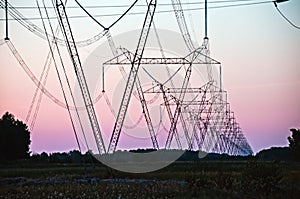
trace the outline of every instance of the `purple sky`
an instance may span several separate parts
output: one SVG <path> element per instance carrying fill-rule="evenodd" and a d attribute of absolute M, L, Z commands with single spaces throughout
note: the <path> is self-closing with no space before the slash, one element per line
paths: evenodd
<path fill-rule="evenodd" d="M 224 88 L 228 93 L 228 99 L 237 119 L 240 124 L 247 139 L 255 152 L 273 146 L 286 146 L 290 128 L 300 128 L 300 61 L 299 57 L 300 47 L 300 30 L 292 27 L 282 18 L 271 3 L 258 5 L 213 9 L 209 10 L 209 32 L 211 56 L 222 63 L 223 83 Z M 44 96 L 32 134 L 31 152 L 41 152 L 66 151 L 78 148 L 71 126 L 67 111 L 53 103 L 50 99 Z M 3 115 L 7 111 L 13 113 L 18 119 L 25 120 L 35 89 L 35 85 L 19 65 L 5 44 L 0 46 L 0 114 Z M 46 59 L 49 49 L 46 41 L 38 37 L 15 21 L 9 21 L 9 37 L 34 74 L 39 77 Z M 89 38 L 102 30 L 87 18 L 71 18 L 71 24 L 77 40 Z M 203 36 L 203 9 L 194 11 L 185 12 L 191 34 L 194 41 L 201 44 Z M 111 31 L 113 36 L 135 29 L 139 29 L 144 15 L 130 15 Z M 295 0 L 280 4 L 279 7 L 294 24 L 300 25 L 300 2 Z M 158 28 L 180 32 L 173 13 L 160 13 L 156 15 L 155 21 Z M 63 98 L 53 66 L 50 71 L 46 87 L 51 93 L 63 102 Z M 98 112 L 101 127 L 104 131 L 111 132 L 113 116 L 104 117 Z M 80 54 L 84 63 L 92 51 L 106 39 L 86 48 L 80 48 Z M 22 14 L 29 18 L 39 17 L 38 9 L 18 9 Z M 15 6 L 36 6 L 35 2 L 10 0 L 10 3 Z M 104 0 L 101 5 L 129 5 L 131 1 L 121 2 Z M 0 20 L 0 37 L 5 38 L 5 22 Z M 85 15 L 78 9 L 70 9 L 70 15 Z M 108 25 L 116 18 L 106 17 L 100 18 Z M 132 12 L 144 11 L 146 7 L 137 7 Z M 42 28 L 41 20 L 33 20 L 31 21 Z M 95 4 L 93 1 L 81 2 L 86 6 Z M 164 10 L 172 9 L 171 5 L 157 8 Z M 5 17 L 4 9 L 0 9 L 0 19 Z M 101 12 L 105 14 L 113 12 L 112 10 L 106 9 Z M 97 14 L 99 10 L 91 9 L 92 14 Z M 201 5 L 189 5 L 190 8 L 201 7 Z M 70 1 L 70 6 L 75 6 L 74 2 Z M 122 146 L 127 147 L 128 143 L 124 142 Z M 51 10 L 50 15 L 55 15 Z M 121 9 L 115 12 L 123 12 Z M 95 3 L 100 6 L 100 2 Z M 190 0 L 186 2 L 194 2 Z"/>

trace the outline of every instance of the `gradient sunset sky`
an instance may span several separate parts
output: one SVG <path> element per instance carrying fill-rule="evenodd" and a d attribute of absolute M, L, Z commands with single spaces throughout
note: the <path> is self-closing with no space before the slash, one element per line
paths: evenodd
<path fill-rule="evenodd" d="M 209 2 L 209 6 L 224 6 L 247 3 L 266 2 L 261 4 L 209 9 L 209 21 L 208 35 L 210 39 L 210 46 L 211 56 L 222 63 L 223 85 L 228 94 L 230 105 L 249 143 L 255 152 L 274 146 L 288 146 L 287 138 L 290 134 L 289 128 L 300 128 L 300 30 L 293 27 L 279 15 L 271 1 L 257 0 L 246 0 L 226 3 Z M 32 135 L 31 151 L 37 153 L 43 152 L 66 151 L 78 148 L 75 139 L 66 110 L 58 106 L 46 97 L 43 98 Z M 22 69 L 6 45 L 0 45 L 0 113 L 1 117 L 7 110 L 24 122 L 35 90 L 35 85 Z M 39 77 L 49 50 L 47 41 L 38 37 L 15 21 L 9 20 L 9 37 L 34 74 Z M 184 12 L 192 38 L 196 43 L 201 44 L 204 35 L 203 10 L 203 4 L 193 4 L 196 0 L 180 1 L 187 4 L 183 7 L 192 10 Z M 103 30 L 88 18 L 70 18 L 71 23 L 76 39 L 80 40 L 88 38 Z M 158 5 L 155 17 L 155 22 L 158 28 L 179 32 L 174 13 L 168 12 L 159 13 L 159 11 L 172 10 L 172 5 Z M 27 18 L 32 18 L 31 22 L 42 28 L 42 25 L 37 8 L 23 8 L 27 7 L 36 7 L 36 1 L 9 0 L 9 3 L 16 7 Z M 144 15 L 129 15 L 111 30 L 113 36 L 132 30 L 141 28 Z M 291 0 L 277 6 L 295 25 L 300 26 L 300 0 Z M 52 66 L 46 88 L 63 102 L 62 96 L 54 69 Z M 105 5 L 129 5 L 134 1 L 122 0 L 112 1 L 80 0 L 83 6 Z M 113 8 L 89 8 L 93 15 L 101 15 L 124 12 L 125 7 Z M 102 41 L 100 42 L 79 50 L 83 62 L 89 55 Z M 5 11 L 0 9 L 0 39 L 5 38 Z M 109 17 L 101 16 L 96 18 L 108 26 L 117 16 Z M 70 16 L 86 15 L 79 9 L 71 8 L 66 10 Z M 145 12 L 146 8 L 138 5 L 131 12 Z M 77 6 L 73 0 L 68 0 L 68 6 Z M 157 1 L 162 4 L 172 3 L 170 0 Z M 52 5 L 50 0 L 45 0 L 48 7 Z M 139 1 L 139 5 L 144 5 L 146 1 Z M 49 15 L 54 16 L 54 12 L 49 10 Z M 104 117 L 100 123 L 106 122 Z M 54 25 L 58 22 L 53 20 Z"/>

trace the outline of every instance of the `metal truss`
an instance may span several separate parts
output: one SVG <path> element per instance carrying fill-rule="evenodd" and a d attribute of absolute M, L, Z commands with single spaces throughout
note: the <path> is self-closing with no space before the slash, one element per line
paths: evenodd
<path fill-rule="evenodd" d="M 231 112 L 229 103 L 227 101 L 227 92 L 216 86 L 215 82 L 211 79 L 205 84 L 200 87 L 193 88 L 187 86 L 192 72 L 192 67 L 203 64 L 207 66 L 221 63 L 202 53 L 204 47 L 195 50 L 184 57 L 178 58 L 171 58 L 165 57 L 154 58 L 144 57 L 140 59 L 140 63 L 144 65 L 177 65 L 179 66 L 186 65 L 185 76 L 181 88 L 170 88 L 163 85 L 162 83 L 156 82 L 156 85 L 146 90 L 140 90 L 145 94 L 153 94 L 162 96 L 163 104 L 166 108 L 170 123 L 170 127 L 168 131 L 168 136 L 165 145 L 166 150 L 170 148 L 174 136 L 179 149 L 183 148 L 177 125 L 179 121 L 184 135 L 185 141 L 189 150 L 201 150 L 209 152 L 227 153 L 232 155 L 241 154 L 251 154 L 253 153 L 246 140 L 240 135 L 243 135 L 239 126 L 234 117 L 233 111 Z M 105 62 L 104 65 L 130 65 L 134 57 L 130 51 L 123 49 L 123 53 L 116 57 Z M 198 97 L 191 100 L 184 99 L 187 92 Z M 175 107 L 172 112 L 171 106 Z"/>
<path fill-rule="evenodd" d="M 123 96 L 114 127 L 108 148 L 108 153 L 112 153 L 115 152 L 123 125 L 127 111 L 130 99 L 133 92 L 134 85 L 136 84 L 140 100 L 142 104 L 143 112 L 146 118 L 146 121 L 150 131 L 152 141 L 154 145 L 154 148 L 159 148 L 154 132 L 153 127 L 151 129 L 151 119 L 150 119 L 145 100 L 144 100 L 142 88 L 140 83 L 135 83 L 139 81 L 138 78 L 138 71 L 140 66 L 149 32 L 153 19 L 156 7 L 156 0 L 151 0 L 149 4 L 148 3 L 148 8 L 145 19 L 136 50 L 132 57 L 130 64 L 131 68 Z"/>
<path fill-rule="evenodd" d="M 199 94 L 196 100 L 191 101 L 187 100 L 181 102 L 180 122 L 182 127 L 187 144 L 189 150 L 201 150 L 209 152 L 222 153 L 226 153 L 232 155 L 248 155 L 253 154 L 252 150 L 243 134 L 241 129 L 235 118 L 234 114 L 230 109 L 230 105 L 227 101 L 227 92 L 222 90 L 212 89 L 211 91 L 212 84 L 208 83 L 200 88 L 189 88 L 185 90 L 190 93 Z M 146 93 L 153 93 L 157 92 L 162 93 L 165 99 L 162 105 L 166 106 L 167 110 L 171 110 L 170 106 L 178 106 L 178 101 L 173 94 L 182 92 L 182 88 L 167 88 L 160 85 L 160 91 L 153 88 L 146 91 Z M 168 100 L 167 99 L 166 93 L 170 94 Z M 219 117 L 213 117 L 213 115 L 217 115 Z M 214 108 L 215 105 L 219 108 Z"/>
<path fill-rule="evenodd" d="M 202 53 L 202 48 L 199 48 L 186 56 L 181 58 L 175 57 L 170 58 L 166 57 L 151 57 L 153 58 L 146 57 L 142 57 L 140 60 L 140 64 L 143 65 L 172 65 L 188 65 L 192 64 L 196 65 L 203 64 L 219 64 L 221 63 L 207 56 Z M 134 58 L 134 54 L 131 52 L 123 48 L 123 52 L 117 56 L 105 62 L 104 65 L 131 65 Z"/>
<path fill-rule="evenodd" d="M 56 7 L 59 18 L 59 21 L 61 29 L 63 33 L 67 48 L 70 55 L 71 60 L 73 64 L 74 68 L 83 98 L 85 106 L 89 119 L 99 153 L 102 154 L 106 153 L 106 150 L 102 136 L 102 135 L 98 121 L 92 101 L 86 80 L 80 59 L 75 42 L 70 25 L 68 19 L 63 2 L 61 0 L 57 0 L 56 3 Z"/>

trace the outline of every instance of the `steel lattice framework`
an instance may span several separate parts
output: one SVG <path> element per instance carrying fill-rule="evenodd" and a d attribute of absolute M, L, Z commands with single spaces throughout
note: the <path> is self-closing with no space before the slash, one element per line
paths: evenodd
<path fill-rule="evenodd" d="M 225 153 L 233 155 L 246 155 L 254 153 L 244 136 L 240 127 L 236 120 L 234 113 L 230 110 L 230 106 L 227 100 L 227 92 L 221 89 L 211 77 L 208 77 L 209 81 L 205 84 L 197 88 L 187 86 L 189 82 L 193 67 L 210 67 L 213 65 L 221 65 L 219 62 L 202 53 L 207 53 L 206 48 L 207 41 L 204 41 L 204 45 L 190 53 L 186 56 L 181 58 L 167 57 L 143 57 L 140 61 L 141 65 L 152 65 L 150 66 L 161 65 L 186 66 L 185 75 L 181 87 L 167 87 L 161 83 L 156 82 L 156 86 L 143 90 L 144 94 L 151 94 L 160 95 L 163 100 L 162 106 L 166 107 L 170 124 L 167 140 L 165 142 L 165 148 L 170 150 L 173 137 L 175 137 L 177 149 L 184 149 L 183 144 L 190 150 L 200 150 L 208 152 Z M 132 52 L 123 49 L 123 53 L 105 62 L 104 65 L 121 65 L 123 66 L 130 65 L 134 56 Z M 179 121 L 184 134 L 185 144 L 181 141 L 178 129 Z M 185 100 L 186 93 L 198 96 L 191 100 Z M 176 108 L 171 109 L 172 106 Z"/>
<path fill-rule="evenodd" d="M 154 149 L 164 148 L 169 149 L 173 148 L 180 149 L 196 150 L 208 152 L 223 153 L 234 155 L 248 155 L 253 153 L 227 100 L 227 92 L 223 90 L 221 78 L 221 63 L 210 57 L 209 42 L 207 35 L 207 1 L 205 0 L 205 36 L 202 44 L 198 49 L 191 39 L 180 0 L 171 0 L 177 23 L 188 52 L 186 56 L 180 57 L 169 57 L 165 55 L 154 24 L 154 16 L 157 5 L 157 0 L 148 0 L 144 21 L 135 51 L 132 52 L 122 47 L 120 52 L 116 47 L 109 29 L 114 25 L 134 6 L 137 1 L 116 21 L 109 28 L 98 23 L 104 30 L 93 37 L 82 41 L 75 41 L 66 12 L 64 3 L 60 0 L 56 0 L 55 6 L 61 31 L 65 37 L 61 40 L 53 34 L 47 33 L 46 29 L 42 30 L 28 20 L 21 20 L 24 16 L 9 3 L 10 10 L 6 11 L 24 27 L 42 38 L 51 38 L 56 43 L 65 45 L 69 53 L 81 92 L 85 107 L 69 106 L 57 99 L 44 87 L 48 71 L 45 71 L 46 77 L 43 82 L 35 77 L 18 52 L 10 41 L 6 41 L 9 48 L 27 74 L 41 91 L 59 106 L 73 110 L 86 110 L 99 154 L 114 153 L 118 145 L 122 128 L 133 128 L 137 125 L 129 127 L 124 124 L 132 95 L 140 101 L 142 116 L 138 119 L 138 123 L 144 119 L 148 129 L 152 144 Z M 107 66 L 117 66 L 126 82 L 117 115 L 104 91 L 104 82 L 103 91 L 96 99 L 92 100 L 78 52 L 77 47 L 87 46 L 99 40 L 106 36 L 114 58 L 110 59 L 102 65 Z M 103 96 L 112 113 L 116 116 L 108 147 L 106 149 L 98 119 L 93 105 Z M 160 106 L 165 108 L 167 115 L 166 140 L 162 140 L 164 147 L 160 147 L 156 132 L 153 126 L 149 106 L 160 97 Z M 154 82 L 154 86 L 144 89 L 139 76 L 139 69 L 144 66 L 159 67 L 164 66 L 169 76 L 163 81 L 158 81 L 149 73 Z M 161 57 L 145 57 L 144 53 L 151 26 L 153 27 L 159 44 Z M 184 69 L 182 81 L 179 87 L 174 86 L 173 77 L 170 73 L 169 66 Z M 198 68 L 206 68 L 205 82 L 192 82 L 194 71 Z M 218 68 L 219 72 L 216 78 L 213 74 L 213 68 Z M 152 99 L 147 101 L 146 95 L 155 95 Z M 5 8 L 4 1 L 0 0 L 0 6 Z M 125 70 L 126 66 L 131 67 L 127 75 Z M 85 10 L 87 14 L 97 22 L 89 13 Z M 103 83 L 105 74 L 103 70 Z M 165 83 L 170 82 L 170 87 Z"/>
<path fill-rule="evenodd" d="M 140 101 L 142 105 L 143 111 L 151 136 L 151 138 L 154 148 L 159 149 L 158 144 L 156 139 L 151 121 L 146 103 L 144 98 L 144 94 L 140 83 L 138 78 L 137 78 L 140 65 L 141 65 L 141 61 L 144 51 L 149 32 L 153 19 L 156 7 L 156 0 L 151 0 L 149 4 L 148 3 L 148 8 L 145 19 L 136 50 L 131 61 L 131 68 L 121 103 L 117 117 L 112 134 L 110 142 L 108 148 L 108 152 L 111 153 L 115 151 L 120 135 L 123 125 L 128 107 L 135 83 L 138 82 L 136 85 Z"/>
<path fill-rule="evenodd" d="M 70 55 L 71 60 L 73 64 L 74 68 L 83 98 L 91 126 L 95 139 L 97 145 L 98 151 L 101 154 L 106 153 L 106 150 L 102 135 L 98 121 L 92 101 L 86 80 L 82 67 L 81 63 L 75 42 L 70 26 L 65 9 L 65 7 L 62 1 L 57 1 L 56 3 L 57 13 L 58 11 L 60 25 L 65 38 L 67 48 Z"/>

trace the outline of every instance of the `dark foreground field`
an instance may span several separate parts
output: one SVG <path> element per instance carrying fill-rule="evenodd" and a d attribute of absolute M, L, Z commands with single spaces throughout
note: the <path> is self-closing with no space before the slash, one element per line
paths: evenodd
<path fill-rule="evenodd" d="M 300 194 L 300 163 L 288 163 L 236 161 L 209 161 L 207 162 L 177 162 L 159 171 L 141 174 L 131 174 L 112 170 L 100 164 L 93 165 L 89 164 L 84 165 L 78 164 L 40 164 L 22 163 L 10 165 L 0 165 L 0 198 L 112 198 L 299 198 Z"/>

